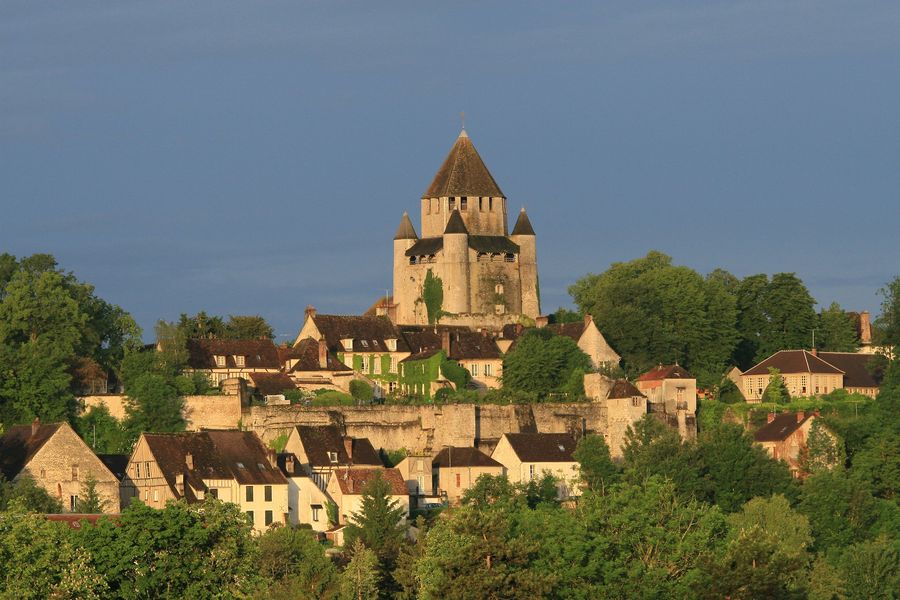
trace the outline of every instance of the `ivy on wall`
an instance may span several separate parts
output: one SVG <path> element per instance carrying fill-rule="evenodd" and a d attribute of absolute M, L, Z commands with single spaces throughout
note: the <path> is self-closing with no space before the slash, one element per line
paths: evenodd
<path fill-rule="evenodd" d="M 429 324 L 435 324 L 445 314 L 442 309 L 443 301 L 443 288 L 441 278 L 434 275 L 431 269 L 428 269 L 423 285 L 422 299 L 426 307 L 428 320 Z"/>

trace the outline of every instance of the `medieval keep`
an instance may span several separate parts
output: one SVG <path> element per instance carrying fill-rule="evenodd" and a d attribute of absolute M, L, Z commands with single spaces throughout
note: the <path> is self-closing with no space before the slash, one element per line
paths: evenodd
<path fill-rule="evenodd" d="M 483 162 L 467 133 L 463 129 L 421 200 L 421 239 L 417 234 L 408 214 L 404 213 L 394 238 L 393 259 L 393 303 L 387 311 L 396 324 L 446 323 L 498 329 L 505 324 L 518 322 L 521 316 L 536 319 L 540 313 L 535 233 L 523 207 L 510 234 L 509 230 L 507 199 Z"/>

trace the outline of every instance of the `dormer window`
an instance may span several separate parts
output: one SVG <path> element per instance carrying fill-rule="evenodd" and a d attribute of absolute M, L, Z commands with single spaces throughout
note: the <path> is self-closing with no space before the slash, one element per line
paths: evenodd
<path fill-rule="evenodd" d="M 389 339 L 385 339 L 385 343 L 389 351 L 394 352 L 397 350 L 397 339 L 391 338 L 387 338 Z"/>
<path fill-rule="evenodd" d="M 246 469 L 245 465 L 241 462 L 236 462 L 236 465 L 238 469 Z"/>
<path fill-rule="evenodd" d="M 224 355 L 215 355 L 215 363 L 218 368 L 224 368 L 226 364 L 226 360 Z"/>
<path fill-rule="evenodd" d="M 353 350 L 353 342 L 352 338 L 345 338 L 341 340 L 342 348 L 343 346 L 344 350 L 349 352 Z"/>
<path fill-rule="evenodd" d="M 235 363 L 237 367 L 241 368 L 245 367 L 246 362 L 245 360 L 245 356 L 241 355 L 235 355 L 234 357 Z"/>
<path fill-rule="evenodd" d="M 366 340 L 361 340 L 360 342 L 363 348 L 368 348 L 368 341 Z"/>
<path fill-rule="evenodd" d="M 337 464 L 338 460 L 338 456 L 337 452 L 334 452 L 330 451 L 326 454 L 328 454 L 329 461 L 333 464 Z"/>

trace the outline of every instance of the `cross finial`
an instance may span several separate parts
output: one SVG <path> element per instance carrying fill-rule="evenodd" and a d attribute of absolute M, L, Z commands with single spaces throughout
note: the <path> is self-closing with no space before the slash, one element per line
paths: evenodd
<path fill-rule="evenodd" d="M 462 127 L 462 130 L 465 130 L 465 112 L 461 112 L 460 114 Z"/>

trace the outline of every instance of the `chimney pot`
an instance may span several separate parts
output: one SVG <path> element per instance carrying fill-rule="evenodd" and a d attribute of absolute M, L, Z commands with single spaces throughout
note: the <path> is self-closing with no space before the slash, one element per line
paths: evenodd
<path fill-rule="evenodd" d="M 801 410 L 796 413 L 796 418 L 798 423 L 800 423 L 804 420 L 805 416 L 805 412 Z"/>
<path fill-rule="evenodd" d="M 316 312 L 317 312 L 314 306 L 310 305 L 308 305 L 305 310 L 305 317 L 308 318 L 313 318 L 316 316 Z"/>
<path fill-rule="evenodd" d="M 36 435 L 40 426 L 40 419 L 37 417 L 35 417 L 31 425 L 31 434 L 32 436 Z"/>
<path fill-rule="evenodd" d="M 860 344 L 866 346 L 871 345 L 872 341 L 872 337 L 870 315 L 869 311 L 863 311 L 860 315 Z"/>
<path fill-rule="evenodd" d="M 350 461 L 352 463 L 353 454 L 352 450 L 353 440 L 351 437 L 344 437 L 343 440 L 344 447 Z"/>
<path fill-rule="evenodd" d="M 775 418 L 775 414 L 773 413 L 768 413 L 767 418 L 767 423 L 769 423 L 773 422 Z"/>
<path fill-rule="evenodd" d="M 295 474 L 295 465 L 293 455 L 289 454 L 285 460 L 285 467 L 286 471 L 290 474 Z"/>
<path fill-rule="evenodd" d="M 323 339 L 318 340 L 318 363 L 320 369 L 327 369 L 327 342 Z"/>
<path fill-rule="evenodd" d="M 193 458 L 191 453 L 187 453 L 185 456 L 185 462 L 187 469 L 192 470 L 193 470 L 194 466 L 193 465 Z"/>

